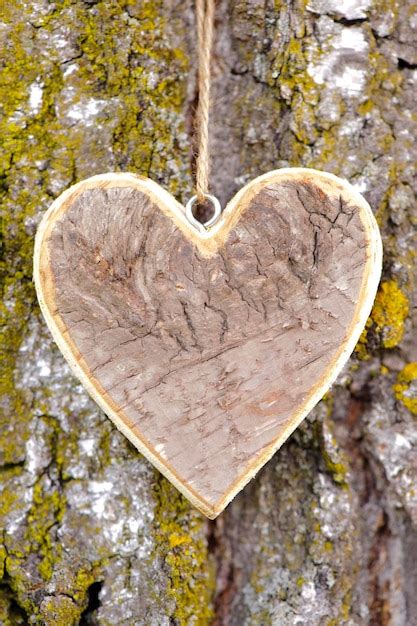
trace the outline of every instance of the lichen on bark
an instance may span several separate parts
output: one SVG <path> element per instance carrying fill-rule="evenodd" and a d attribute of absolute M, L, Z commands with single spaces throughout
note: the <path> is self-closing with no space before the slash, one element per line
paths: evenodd
<path fill-rule="evenodd" d="M 253 176 L 281 166 L 300 165 L 324 168 L 348 179 L 365 195 L 376 213 L 382 230 L 385 258 L 383 283 L 360 347 L 326 398 L 278 454 L 214 524 L 207 522 L 151 468 L 110 424 L 73 379 L 39 317 L 31 276 L 33 237 L 43 211 L 69 184 L 99 172 L 123 170 L 149 175 L 185 201 L 191 191 L 191 149 L 192 107 L 195 96 L 194 4 L 143 0 L 26 2 L 17 1 L 1 8 L 0 137 L 0 191 L 2 207 L 1 404 L 0 454 L 1 472 L 0 621 L 5 624 L 207 624 L 352 625 L 379 624 L 409 626 L 417 613 L 414 590 L 417 511 L 415 445 L 415 319 L 416 133 L 416 10 L 411 1 L 388 0 L 265 2 L 246 0 L 217 2 L 216 47 L 213 65 L 212 140 L 212 190 L 224 201 Z"/>

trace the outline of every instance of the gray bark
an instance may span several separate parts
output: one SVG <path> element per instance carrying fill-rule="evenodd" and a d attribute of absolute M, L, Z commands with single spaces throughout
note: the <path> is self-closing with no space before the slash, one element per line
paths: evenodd
<path fill-rule="evenodd" d="M 327 396 L 279 452 L 215 522 L 207 522 L 144 460 L 96 407 L 70 373 L 39 316 L 31 278 L 33 233 L 46 207 L 70 184 L 97 173 L 120 170 L 149 175 L 184 202 L 192 190 L 192 114 L 195 97 L 195 35 L 193 5 L 189 2 L 83 2 L 54 2 L 13 3 L 2 9 L 1 26 L 1 192 L 4 217 L 2 334 L 1 525 L 3 530 L 0 559 L 4 571 L 0 591 L 0 622 L 6 624 L 130 624 L 304 625 L 372 625 L 409 626 L 416 623 L 417 542 L 416 441 L 417 350 L 415 324 L 416 144 L 416 9 L 411 2 L 359 0 L 340 5 L 330 0 L 291 3 L 246 1 L 218 2 L 212 125 L 212 190 L 225 203 L 246 181 L 280 166 L 308 166 L 327 170 L 349 179 L 367 198 L 379 219 L 385 247 L 384 277 L 377 302 L 357 352 Z"/>

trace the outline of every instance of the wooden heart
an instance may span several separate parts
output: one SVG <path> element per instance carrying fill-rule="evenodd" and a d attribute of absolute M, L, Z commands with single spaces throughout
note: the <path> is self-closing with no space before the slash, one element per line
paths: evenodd
<path fill-rule="evenodd" d="M 246 185 L 227 206 L 217 224 L 209 231 L 201 234 L 185 219 L 183 206 L 152 180 L 127 173 L 111 173 L 92 177 L 71 187 L 54 202 L 40 225 L 36 238 L 34 275 L 40 306 L 53 336 L 73 370 L 94 399 L 132 443 L 204 514 L 214 519 L 288 437 L 324 394 L 350 355 L 370 313 L 380 274 L 382 253 L 378 229 L 368 204 L 345 180 L 314 170 L 297 168 L 272 171 Z"/>

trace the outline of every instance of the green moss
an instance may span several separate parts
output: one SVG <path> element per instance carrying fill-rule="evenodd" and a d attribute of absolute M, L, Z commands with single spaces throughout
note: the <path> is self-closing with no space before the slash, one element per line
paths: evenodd
<path fill-rule="evenodd" d="M 381 282 L 374 304 L 373 308 L 358 342 L 355 348 L 355 352 L 359 359 L 367 361 L 370 357 L 368 346 L 370 340 L 374 342 L 375 337 L 381 347 L 390 349 L 396 347 L 402 339 L 405 327 L 404 324 L 409 312 L 409 306 L 407 296 L 400 288 L 396 280 L 392 280 Z"/>
<path fill-rule="evenodd" d="M 403 78 L 400 70 L 395 71 L 389 57 L 381 52 L 376 37 L 369 26 L 367 33 L 370 46 L 368 56 L 370 67 L 366 92 L 370 101 L 377 105 L 385 105 L 383 99 L 392 97 L 390 94 L 394 93 L 401 85 Z M 393 11 L 393 3 L 389 0 L 386 3 L 387 7 L 385 10 L 390 13 Z"/>
<path fill-rule="evenodd" d="M 330 553 L 333 552 L 334 547 L 332 542 L 331 541 L 327 541 L 324 543 L 324 547 L 325 551 Z"/>
<path fill-rule="evenodd" d="M 372 325 L 372 319 L 368 318 L 367 322 L 355 347 L 355 353 L 359 359 L 365 361 L 370 359 L 370 355 L 367 348 L 368 340 L 368 332 Z"/>
<path fill-rule="evenodd" d="M 59 542 L 55 542 L 51 536 L 50 531 L 56 522 L 61 522 L 65 508 L 65 496 L 58 491 L 51 491 L 50 488 L 44 488 L 42 482 L 38 482 L 34 487 L 33 496 L 33 503 L 28 516 L 28 524 L 25 535 L 25 538 L 28 543 L 28 549 L 41 557 L 38 569 L 42 577 L 46 580 L 50 579 L 54 566 L 61 557 L 61 547 Z"/>
<path fill-rule="evenodd" d="M 318 94 L 317 85 L 307 71 L 308 60 L 306 53 L 306 43 L 305 38 L 293 35 L 285 49 L 283 59 L 277 58 L 271 69 L 273 78 L 278 71 L 280 78 L 279 83 L 281 87 L 286 87 L 289 91 L 303 95 L 307 104 L 314 106 L 318 104 Z"/>
<path fill-rule="evenodd" d="M 91 568 L 81 567 L 77 572 L 74 581 L 73 588 L 73 596 L 75 600 L 82 602 L 85 600 L 87 592 L 90 586 L 94 583 L 96 579 L 95 570 Z"/>
<path fill-rule="evenodd" d="M 2 579 L 4 575 L 5 565 L 6 558 L 7 554 L 6 550 L 4 546 L 0 544 L 0 579 Z"/>
<path fill-rule="evenodd" d="M 289 104 L 292 114 L 292 121 L 291 125 L 292 135 L 289 147 L 291 165 L 297 166 L 309 160 L 309 148 L 319 137 L 317 126 L 317 112 L 316 107 L 318 103 L 319 93 L 316 84 L 308 72 L 308 60 L 306 52 L 308 41 L 301 32 L 293 35 L 285 49 L 283 58 L 278 57 L 272 67 L 272 77 L 279 75 L 278 87 L 283 95 L 290 98 Z"/>
<path fill-rule="evenodd" d="M 396 399 L 400 401 L 412 414 L 417 415 L 417 362 L 412 362 L 405 366 L 398 375 L 396 383 L 393 387 Z"/>
<path fill-rule="evenodd" d="M 167 569 L 169 584 L 167 591 L 167 598 L 173 600 L 175 607 L 172 616 L 180 626 L 204 626 L 209 624 L 213 616 L 212 605 L 212 599 L 214 591 L 214 567 L 209 558 L 204 528 L 206 522 L 201 514 L 196 511 L 190 504 L 162 475 L 158 474 L 156 478 L 155 489 L 156 506 L 155 511 L 155 534 L 156 554 L 162 561 Z"/>
<path fill-rule="evenodd" d="M 349 471 L 348 460 L 339 448 L 332 431 L 333 426 L 330 417 L 333 404 L 333 399 L 331 399 L 330 404 L 327 400 L 327 413 L 322 425 L 318 422 L 313 426 L 317 443 L 318 443 L 326 470 L 331 474 L 335 483 L 346 489 L 348 488 L 347 476 Z"/>
<path fill-rule="evenodd" d="M 400 288 L 395 280 L 381 282 L 370 317 L 373 323 L 375 332 L 381 337 L 381 343 L 384 348 L 393 348 L 399 344 L 404 334 L 404 323 L 408 315 L 409 311 L 408 299 Z"/>
<path fill-rule="evenodd" d="M 49 413 L 50 389 L 37 387 L 35 398 L 18 386 L 17 360 L 31 317 L 39 315 L 32 278 L 33 230 L 31 219 L 50 204 L 60 188 L 75 182 L 84 169 L 89 175 L 109 170 L 109 162 L 117 170 L 128 170 L 170 181 L 170 188 L 174 193 L 185 185 L 189 171 L 188 146 L 179 147 L 178 136 L 182 130 L 180 110 L 185 97 L 187 62 L 183 53 L 174 49 L 163 33 L 162 3 L 146 0 L 140 3 L 123 0 L 114 3 L 96 2 L 94 6 L 63 0 L 39 17 L 33 29 L 33 7 L 6 3 L 1 15 L 4 21 L 13 25 L 6 38 L 0 77 L 0 200 L 2 204 L 0 274 L 2 293 L 0 308 L 0 392 L 2 396 L 0 419 L 0 463 L 15 466 L 14 478 L 22 472 L 31 420 Z M 39 599 L 53 573 L 58 575 L 62 554 L 55 533 L 66 507 L 64 486 L 57 481 L 47 484 L 45 475 L 35 482 L 32 502 L 19 544 L 10 539 L 7 569 L 12 591 L 35 623 L 64 624 L 76 623 L 86 601 L 87 590 L 94 578 L 94 569 L 84 565 L 69 583 L 68 591 L 73 599 L 58 596 L 39 606 Z M 93 134 L 91 143 L 85 140 L 83 128 L 73 125 L 70 131 L 57 113 L 64 114 L 62 89 L 68 86 L 65 103 L 71 106 L 89 97 L 103 99 L 113 107 L 111 119 L 105 116 L 101 119 L 108 143 L 103 147 L 99 131 Z M 45 444 L 52 452 L 56 471 L 61 481 L 69 477 L 66 467 L 77 456 L 77 433 L 64 433 L 53 418 L 43 418 L 51 425 Z M 63 72 L 68 68 L 49 46 L 45 52 L 41 38 L 64 27 L 71 35 L 72 43 L 80 56 L 74 60 L 77 68 L 64 85 Z M 174 531 L 165 544 L 172 547 L 173 571 L 179 551 L 199 582 L 198 555 L 203 558 L 204 540 L 186 542 L 182 533 Z M 22 496 L 7 479 L 0 513 L 7 517 L 23 501 Z M 28 89 L 36 80 L 42 85 L 42 101 L 39 111 L 30 110 Z M 104 435 L 104 451 L 99 460 L 102 466 L 110 461 L 110 438 Z M 28 581 L 28 571 L 36 578 L 37 594 Z M 127 32 L 127 37 L 121 45 L 120 32 Z M 200 594 L 203 582 L 191 591 Z M 184 603 L 187 584 L 183 581 Z"/>
<path fill-rule="evenodd" d="M 11 626 L 10 613 L 10 603 L 11 605 L 10 599 L 5 591 L 0 590 L 0 623 L 4 626 Z"/>
<path fill-rule="evenodd" d="M 4 587 L 0 587 L 0 624 L 3 626 L 27 626 L 28 622 L 28 617 L 22 609 L 17 604 L 12 592 L 6 584 Z"/>
<path fill-rule="evenodd" d="M 45 626 L 74 626 L 79 623 L 79 620 L 81 613 L 80 607 L 70 598 L 64 595 L 59 595 L 51 597 L 42 603 L 42 623 Z"/>
<path fill-rule="evenodd" d="M 95 7 L 95 11 L 82 12 L 81 27 L 79 34 L 79 45 L 82 56 L 79 61 L 79 79 L 84 83 L 84 91 L 101 98 L 104 84 L 107 98 L 117 97 L 119 110 L 113 130 L 112 149 L 120 170 L 128 169 L 144 175 L 158 174 L 164 176 L 172 163 L 176 160 L 178 171 L 187 161 L 187 155 L 180 150 L 176 138 L 179 129 L 175 124 L 175 117 L 181 110 L 186 94 L 186 81 L 188 69 L 188 61 L 183 51 L 170 45 L 161 34 L 165 27 L 161 9 L 162 3 L 146 0 L 139 5 L 128 3 L 131 17 L 121 10 L 120 3 L 99 2 Z M 128 50 L 120 46 L 120 31 L 128 28 L 131 40 Z M 179 189 L 179 178 L 172 174 L 169 183 L 171 192 L 176 193 Z"/>
<path fill-rule="evenodd" d="M 27 228 L 27 222 L 41 206 L 45 198 L 48 179 L 48 170 L 39 171 L 35 164 L 49 159 L 54 146 L 53 133 L 54 129 L 53 94 L 60 89 L 59 73 L 56 69 L 44 77 L 43 105 L 38 114 L 28 115 L 29 85 L 37 79 L 39 72 L 39 60 L 25 48 L 24 43 L 27 37 L 28 21 L 22 18 L 8 34 L 0 79 L 0 100 L 2 104 L 2 114 L 0 118 L 0 179 L 1 229 L 0 282 L 3 288 L 0 309 L 0 391 L 3 401 L 0 411 L 0 463 L 13 464 L 23 461 L 25 453 L 25 443 L 29 434 L 28 426 L 33 414 L 34 404 L 29 405 L 24 392 L 16 384 L 14 374 L 17 354 L 27 331 L 28 320 L 33 312 L 37 310 L 32 278 L 33 235 Z M 3 19 L 11 18 L 13 11 L 9 3 Z M 12 424 L 13 434 L 9 431 Z"/>
<path fill-rule="evenodd" d="M 99 576 L 100 563 L 83 565 L 75 569 L 75 561 L 73 566 L 75 570 L 59 583 L 62 595 L 47 599 L 39 605 L 29 592 L 31 588 L 38 589 L 42 588 L 41 578 L 50 580 L 52 572 L 56 571 L 61 557 L 61 550 L 56 548 L 55 543 L 51 544 L 48 533 L 47 523 L 43 529 L 37 520 L 33 520 L 35 525 L 34 531 L 26 535 L 21 547 L 21 551 L 13 550 L 7 555 L 6 565 L 14 598 L 25 611 L 32 616 L 33 623 L 46 624 L 76 624 L 88 603 L 88 590 L 92 583 L 96 581 Z M 32 574 L 29 578 L 24 571 L 25 560 L 29 554 L 41 557 L 38 565 L 39 581 L 35 581 Z"/>
<path fill-rule="evenodd" d="M 16 492 L 6 487 L 0 493 L 0 518 L 7 515 L 13 508 L 18 498 Z"/>
<path fill-rule="evenodd" d="M 323 456 L 326 465 L 326 469 L 332 474 L 333 480 L 337 483 L 341 485 L 346 485 L 347 466 L 343 463 L 339 462 L 334 462 L 326 451 L 324 451 Z"/>

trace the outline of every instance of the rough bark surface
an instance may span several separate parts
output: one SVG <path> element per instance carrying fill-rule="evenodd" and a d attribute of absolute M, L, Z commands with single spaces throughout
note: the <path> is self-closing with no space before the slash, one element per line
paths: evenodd
<path fill-rule="evenodd" d="M 341 368 L 340 359 L 354 347 L 369 312 L 379 279 L 380 261 L 368 207 L 356 204 L 363 200 L 341 181 L 307 170 L 288 170 L 250 186 L 237 204 L 225 210 L 220 231 L 212 236 L 210 256 L 191 229 L 181 230 L 169 205 L 161 204 L 136 177 L 136 186 L 121 186 L 121 180 L 101 178 L 90 188 L 79 189 L 49 213 L 40 231 L 38 287 L 50 321 L 54 323 L 74 364 L 81 366 L 85 382 L 92 384 L 98 397 L 121 419 L 143 452 L 151 455 L 204 511 L 213 518 L 269 457 L 321 397 Z"/>
<path fill-rule="evenodd" d="M 1 269 L 3 277 L 1 387 L 1 549 L 0 621 L 5 624 L 114 624 L 323 625 L 375 625 L 408 626 L 416 623 L 417 535 L 416 454 L 417 370 L 415 265 L 417 129 L 416 10 L 411 1 L 382 0 L 283 2 L 244 0 L 218 2 L 212 130 L 213 150 L 212 189 L 224 202 L 249 179 L 269 170 L 288 165 L 325 169 L 349 179 L 364 194 L 376 212 L 384 237 L 385 273 L 368 326 L 351 361 L 326 398 L 257 477 L 215 523 L 207 522 L 136 452 L 97 409 L 70 374 L 40 318 L 30 274 L 34 232 L 43 212 L 68 185 L 98 172 L 124 170 L 151 176 L 183 202 L 190 196 L 192 155 L 190 148 L 195 86 L 194 12 L 191 2 L 41 0 L 29 3 L 15 2 L 3 6 L 0 27 L 1 47 L 0 189 L 4 219 Z"/>

